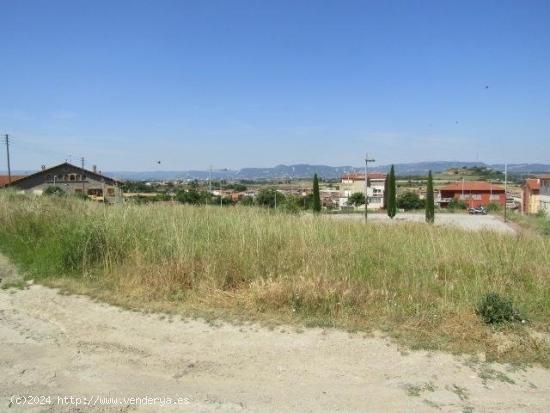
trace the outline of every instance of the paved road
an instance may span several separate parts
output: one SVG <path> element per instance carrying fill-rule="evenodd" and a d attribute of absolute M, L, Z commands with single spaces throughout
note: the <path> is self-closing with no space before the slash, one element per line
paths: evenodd
<path fill-rule="evenodd" d="M 499 218 L 492 215 L 472 215 L 460 213 L 441 213 L 436 215 L 436 219 L 435 223 L 438 225 L 444 225 L 453 226 L 464 229 L 476 231 L 481 230 L 491 230 L 499 232 L 512 234 L 516 232 L 511 226 L 505 223 Z M 372 213 L 367 217 L 374 222 L 397 223 L 406 221 L 411 222 L 425 222 L 425 217 L 423 213 L 413 213 L 408 212 L 404 213 L 398 213 L 396 217 L 392 220 L 385 214 L 379 213 Z M 339 219 L 345 219 L 364 220 L 364 214 L 335 214 L 330 216 Z"/>
<path fill-rule="evenodd" d="M 309 329 L 301 333 L 287 327 L 270 330 L 256 326 L 210 325 L 205 322 L 138 313 L 95 302 L 85 297 L 61 295 L 54 290 L 37 285 L 24 290 L 0 291 L 0 412 L 318 412 L 531 412 L 547 412 L 550 405 L 550 371 L 540 368 L 513 369 L 509 366 L 470 361 L 466 358 L 437 352 L 409 351 L 398 347 L 386 338 L 331 330 Z M 90 407 L 59 403 L 57 396 L 86 397 L 101 404 L 109 396 L 121 404 Z M 12 395 L 53 396 L 49 404 L 38 406 L 9 405 Z M 145 405 L 143 397 L 180 398 L 178 406 Z M 140 404 L 122 397 L 139 397 Z"/>

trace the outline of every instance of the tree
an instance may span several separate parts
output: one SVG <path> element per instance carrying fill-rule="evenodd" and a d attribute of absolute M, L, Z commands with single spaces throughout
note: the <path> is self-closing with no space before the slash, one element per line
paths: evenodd
<path fill-rule="evenodd" d="M 360 192 L 355 192 L 357 193 L 353 193 L 348 199 L 348 202 L 352 205 L 356 207 L 365 204 L 365 196 L 364 194 Z"/>
<path fill-rule="evenodd" d="M 315 174 L 313 180 L 313 211 L 314 213 L 318 213 L 321 211 L 321 207 L 320 194 L 318 178 L 317 174 Z"/>
<path fill-rule="evenodd" d="M 433 186 L 433 182 L 432 173 L 430 169 L 428 176 L 427 189 L 425 203 L 425 214 L 427 223 L 434 223 L 435 219 L 434 191 Z"/>
<path fill-rule="evenodd" d="M 285 199 L 285 196 L 277 191 L 276 188 L 270 187 L 272 188 L 265 188 L 260 190 L 257 195 L 256 199 L 256 203 L 261 206 L 265 206 L 270 208 L 274 208 L 275 206 L 283 203 Z"/>
<path fill-rule="evenodd" d="M 191 186 L 191 189 L 187 190 L 181 190 L 177 192 L 175 197 L 178 202 L 183 203 L 197 205 L 204 204 L 211 200 L 211 195 L 204 191 L 198 191 L 195 186 Z"/>
<path fill-rule="evenodd" d="M 290 194 L 285 197 L 284 203 L 282 203 L 281 207 L 283 211 L 291 213 L 297 213 L 299 212 L 301 208 L 300 197 Z"/>
<path fill-rule="evenodd" d="M 254 198 L 250 196 L 244 196 L 239 203 L 240 204 L 246 206 L 250 206 L 254 205 Z"/>
<path fill-rule="evenodd" d="M 397 211 L 396 194 L 396 187 L 395 174 L 394 165 L 392 165 L 390 170 L 390 174 L 388 179 L 388 183 L 387 214 L 391 218 L 395 217 Z"/>
<path fill-rule="evenodd" d="M 397 199 L 397 207 L 403 209 L 408 210 L 419 209 L 424 207 L 424 203 L 416 193 L 408 191 L 400 195 Z"/>
<path fill-rule="evenodd" d="M 383 209 L 387 209 L 388 204 L 388 200 L 389 182 L 389 174 L 386 174 L 384 185 L 383 202 Z"/>

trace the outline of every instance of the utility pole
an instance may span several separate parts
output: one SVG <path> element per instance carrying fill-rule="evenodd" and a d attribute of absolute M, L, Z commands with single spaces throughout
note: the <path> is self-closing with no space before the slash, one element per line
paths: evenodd
<path fill-rule="evenodd" d="M 85 195 L 85 183 L 84 174 L 81 174 L 82 186 L 82 194 Z M 81 157 L 81 169 L 84 170 L 85 164 L 85 158 L 83 157 Z"/>
<path fill-rule="evenodd" d="M 7 158 L 7 162 L 8 180 L 8 184 L 11 184 L 11 167 L 10 162 L 9 143 L 9 135 L 7 134 L 5 134 L 5 141 Z"/>
<path fill-rule="evenodd" d="M 368 153 L 366 153 L 365 156 L 365 223 L 367 222 L 368 210 L 368 163 L 371 162 L 375 162 L 375 159 L 369 159 L 368 157 Z"/>
<path fill-rule="evenodd" d="M 505 194 L 504 213 L 504 222 L 507 222 L 507 163 L 505 163 L 504 178 L 504 187 L 505 191 L 504 196 Z"/>

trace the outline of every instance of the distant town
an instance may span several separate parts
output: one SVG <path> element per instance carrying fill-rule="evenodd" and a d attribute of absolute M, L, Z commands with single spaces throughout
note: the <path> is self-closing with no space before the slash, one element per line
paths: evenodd
<path fill-rule="evenodd" d="M 95 166 L 90 170 L 66 162 L 52 167 L 43 166 L 39 171 L 24 175 L 0 175 L 0 185 L 35 194 L 60 193 L 86 197 L 90 199 L 107 203 L 128 202 L 178 202 L 196 204 L 232 205 L 238 204 L 267 206 L 294 209 L 307 209 L 311 207 L 311 180 L 289 176 L 277 178 L 246 179 L 242 178 L 222 179 L 211 170 L 201 178 L 145 180 L 117 179 L 104 174 Z M 516 165 L 507 176 L 501 170 L 483 165 L 455 165 L 434 174 L 434 198 L 436 206 L 442 209 L 505 208 L 527 214 L 550 214 L 550 174 L 517 172 L 526 169 L 528 165 Z M 322 206 L 325 210 L 351 212 L 368 209 L 374 211 L 383 210 L 387 174 L 384 166 L 366 174 L 356 171 L 343 173 L 337 178 L 320 175 L 321 185 L 320 194 Z M 426 196 L 426 176 L 414 169 L 427 164 L 415 164 L 407 169 L 401 164 L 401 170 L 414 171 L 418 174 L 401 174 L 397 182 L 397 206 L 403 210 L 421 209 Z M 303 174 L 305 169 L 313 173 L 315 166 L 302 165 L 299 174 Z M 440 168 L 445 163 L 437 163 Z"/>

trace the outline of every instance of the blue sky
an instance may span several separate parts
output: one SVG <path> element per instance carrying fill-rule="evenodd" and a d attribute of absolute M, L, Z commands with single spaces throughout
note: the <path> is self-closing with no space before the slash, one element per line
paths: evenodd
<path fill-rule="evenodd" d="M 25 1 L 0 0 L 0 132 L 12 135 L 12 168 L 31 169 L 82 156 L 104 170 L 194 169 L 270 166 L 282 163 L 319 163 L 331 165 L 361 165 L 366 150 L 381 163 L 433 160 L 477 160 L 491 162 L 550 162 L 550 1 L 206 1 Z M 4 149 L 0 149 L 0 171 L 5 169 Z"/>

